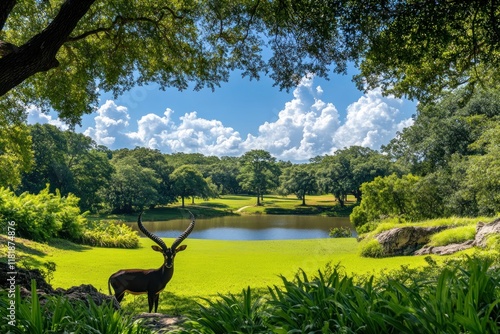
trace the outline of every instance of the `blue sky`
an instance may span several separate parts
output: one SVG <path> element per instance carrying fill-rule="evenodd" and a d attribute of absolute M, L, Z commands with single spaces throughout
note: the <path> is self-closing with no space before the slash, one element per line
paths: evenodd
<path fill-rule="evenodd" d="M 356 70 L 351 67 L 349 75 L 331 75 L 329 81 L 313 76 L 304 77 L 298 86 L 288 92 L 279 90 L 268 77 L 262 77 L 259 81 L 242 78 L 236 73 L 213 92 L 209 89 L 194 91 L 190 89 L 180 92 L 174 89 L 160 90 L 154 85 L 135 88 L 116 99 L 109 94 L 102 93 L 97 112 L 83 117 L 82 126 L 75 129 L 90 136 L 99 144 L 105 145 L 112 149 L 140 146 L 158 149 L 165 153 L 182 152 L 221 156 L 239 156 L 251 149 L 265 149 L 278 159 L 302 162 L 319 155 L 332 154 L 335 150 L 357 144 L 377 150 L 395 136 L 396 132 L 412 124 L 411 115 L 415 113 L 417 103 L 384 96 L 376 89 L 365 94 L 357 89 L 351 79 Z M 63 124 L 52 115 L 41 114 L 37 108 L 30 108 L 28 121 L 54 124 L 64 128 Z"/>

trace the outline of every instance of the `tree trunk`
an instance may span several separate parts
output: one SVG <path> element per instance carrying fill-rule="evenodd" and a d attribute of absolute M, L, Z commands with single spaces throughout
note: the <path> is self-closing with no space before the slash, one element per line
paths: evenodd
<path fill-rule="evenodd" d="M 305 200 L 305 193 L 302 197 L 302 206 L 305 206 L 306 205 Z"/>
<path fill-rule="evenodd" d="M 81 19 L 88 11 L 95 0 L 66 0 L 61 6 L 59 12 L 51 23 L 41 32 L 33 37 L 15 51 L 6 55 L 0 59 L 0 96 L 4 95 L 13 88 L 22 83 L 23 81 L 37 73 L 46 71 L 58 66 L 59 64 L 56 58 L 57 53 L 61 47 L 68 39 L 71 33 Z"/>
<path fill-rule="evenodd" d="M 184 200 L 184 196 L 181 196 L 182 208 L 186 207 L 185 206 Z"/>

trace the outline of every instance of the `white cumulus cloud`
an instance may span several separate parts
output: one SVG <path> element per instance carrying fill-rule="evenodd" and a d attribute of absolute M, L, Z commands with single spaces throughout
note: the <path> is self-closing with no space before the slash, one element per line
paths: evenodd
<path fill-rule="evenodd" d="M 50 124 L 56 126 L 62 130 L 66 130 L 69 128 L 67 124 L 57 118 L 53 118 L 52 115 L 44 113 L 37 106 L 31 106 L 26 109 L 28 115 L 27 120 L 28 124 L 33 124 L 37 123 L 42 124 Z"/>
<path fill-rule="evenodd" d="M 346 120 L 334 135 L 334 144 L 338 149 L 355 145 L 367 147 L 374 149 L 379 149 L 381 145 L 388 143 L 395 136 L 396 132 L 401 130 L 404 127 L 412 124 L 411 119 L 403 119 L 400 110 L 402 100 L 392 97 L 384 97 L 379 89 L 367 92 L 355 102 L 348 106 Z"/>
<path fill-rule="evenodd" d="M 293 98 L 285 104 L 274 120 L 262 123 L 255 134 L 247 133 L 243 138 L 237 130 L 226 126 L 219 120 L 199 117 L 196 111 L 187 112 L 176 118 L 172 109 L 166 108 L 162 115 L 147 113 L 132 123 L 127 108 L 109 100 L 98 109 L 95 124 L 84 131 L 98 143 L 113 148 L 142 146 L 157 149 L 165 153 L 182 152 L 221 156 L 238 156 L 252 149 L 264 149 L 279 159 L 297 162 L 307 160 L 318 155 L 331 154 L 336 150 L 353 145 L 358 145 L 378 149 L 395 136 L 396 132 L 412 124 L 412 120 L 401 112 L 402 100 L 391 97 L 384 97 L 379 90 L 370 91 L 348 106 L 343 118 L 333 103 L 320 99 L 328 87 L 314 86 L 314 76 L 305 76 L 293 92 Z"/>
<path fill-rule="evenodd" d="M 97 111 L 98 116 L 94 117 L 95 123 L 95 127 L 90 127 L 85 130 L 84 134 L 91 137 L 98 143 L 106 146 L 112 149 L 120 148 L 124 144 L 126 145 L 130 143 L 123 143 L 121 140 L 117 143 L 117 138 L 121 139 L 125 136 L 128 129 L 130 117 L 126 107 L 116 105 L 114 101 L 108 99 Z"/>
<path fill-rule="evenodd" d="M 312 157 L 330 152 L 333 140 L 333 135 L 339 126 L 339 113 L 333 104 L 322 101 L 318 96 L 323 92 L 320 86 L 313 89 L 313 77 L 305 77 L 293 93 L 294 98 L 285 104 L 284 109 L 279 112 L 277 121 L 271 122 L 266 122 L 259 127 L 259 132 L 257 136 L 249 135 L 243 144 L 244 149 L 264 149 L 280 159 L 297 161 L 306 160 Z"/>

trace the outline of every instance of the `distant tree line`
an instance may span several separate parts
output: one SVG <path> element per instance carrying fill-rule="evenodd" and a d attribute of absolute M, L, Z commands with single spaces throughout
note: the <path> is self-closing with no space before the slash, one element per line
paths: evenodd
<path fill-rule="evenodd" d="M 252 150 L 239 157 L 222 157 L 208 156 L 198 153 L 180 153 L 166 154 L 154 149 L 142 148 L 112 150 L 96 144 L 90 137 L 70 131 L 63 131 L 52 125 L 29 125 L 26 130 L 31 135 L 32 150 L 25 150 L 24 169 L 17 173 L 10 173 L 7 168 L 0 171 L 0 186 L 7 187 L 19 195 L 26 192 L 36 194 L 47 188 L 51 193 L 59 192 L 63 197 L 72 194 L 80 199 L 79 206 L 82 211 L 130 212 L 181 201 L 184 206 L 187 199 L 208 198 L 229 194 L 250 194 L 256 197 L 256 204 L 260 205 L 265 194 L 274 193 L 285 195 L 294 194 L 306 205 L 306 196 L 313 194 L 331 194 L 340 206 L 344 206 L 348 195 L 354 196 L 358 204 L 350 218 L 359 226 L 382 217 L 393 216 L 414 220 L 456 215 L 461 216 L 493 215 L 500 212 L 500 95 L 497 90 L 477 89 L 471 97 L 466 89 L 451 92 L 438 101 L 423 103 L 418 106 L 413 125 L 398 133 L 396 137 L 379 151 L 358 146 L 354 146 L 338 150 L 331 155 L 318 156 L 303 164 L 295 164 L 288 161 L 277 161 L 268 151 Z M 9 166 L 8 155 L 3 154 L 1 164 Z M 3 146 L 16 148 L 5 137 Z"/>
<path fill-rule="evenodd" d="M 294 194 L 306 204 L 305 198 L 307 194 L 330 193 L 343 205 L 347 194 L 353 194 L 360 200 L 359 186 L 379 175 L 387 175 L 394 172 L 393 165 L 387 156 L 370 149 L 356 146 L 336 152 L 333 156 L 318 157 L 306 164 L 294 164 L 290 162 L 278 161 L 265 150 L 252 150 L 239 157 L 223 157 L 207 156 L 197 153 L 182 153 L 164 154 L 158 150 L 143 148 L 111 150 L 96 144 L 90 137 L 67 130 L 63 131 L 50 124 L 35 124 L 28 127 L 32 139 L 34 160 L 31 170 L 21 174 L 18 184 L 14 189 L 17 194 L 26 192 L 35 194 L 47 188 L 54 193 L 58 190 L 63 197 L 72 194 L 81 199 L 79 204 L 82 211 L 94 211 L 127 212 L 173 203 L 179 200 L 184 205 L 186 199 L 209 198 L 227 194 L 250 194 L 256 196 L 256 204 L 260 205 L 264 195 L 273 192 L 285 195 Z"/>

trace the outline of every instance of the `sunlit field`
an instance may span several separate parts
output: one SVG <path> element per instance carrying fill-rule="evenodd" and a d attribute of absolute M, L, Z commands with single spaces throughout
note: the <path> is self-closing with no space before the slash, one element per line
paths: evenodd
<path fill-rule="evenodd" d="M 279 274 L 291 278 L 301 268 L 313 274 L 319 269 L 323 269 L 329 264 L 333 265 L 338 264 L 342 265 L 347 273 L 366 274 L 376 274 L 385 271 L 398 268 L 402 265 L 421 266 L 425 264 L 424 257 L 405 257 L 378 259 L 363 258 L 358 255 L 358 243 L 354 238 L 338 239 L 248 241 L 222 241 L 191 239 L 187 238 L 184 242 L 188 247 L 185 251 L 177 255 L 174 276 L 160 299 L 160 311 L 173 313 L 182 312 L 201 297 L 210 298 L 215 297 L 219 293 L 238 293 L 248 285 L 257 290 L 267 290 L 267 286 L 281 283 Z M 77 246 L 72 246 L 64 241 L 54 247 L 43 246 L 45 255 L 34 257 L 42 262 L 53 261 L 58 265 L 51 282 L 53 286 L 66 288 L 82 284 L 91 284 L 104 293 L 108 293 L 107 281 L 110 275 L 120 269 L 139 268 L 143 269 L 158 268 L 162 263 L 162 256 L 151 250 L 152 241 L 141 237 L 141 249 L 118 249 Z M 125 298 L 124 303 L 143 311 L 147 304 L 146 296 L 129 296 Z M 174 240 L 165 239 L 168 245 Z"/>

